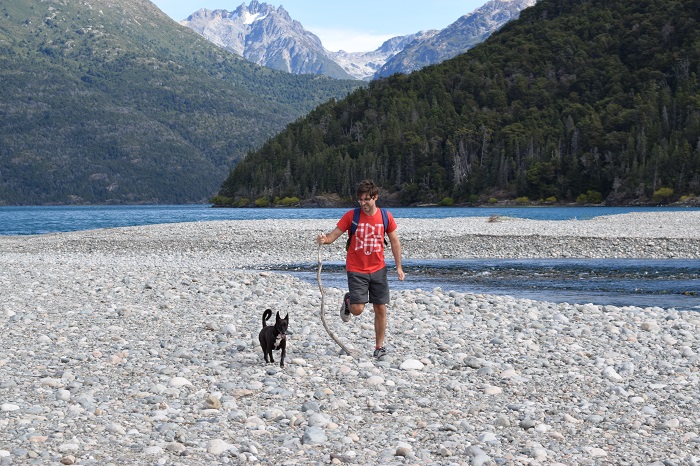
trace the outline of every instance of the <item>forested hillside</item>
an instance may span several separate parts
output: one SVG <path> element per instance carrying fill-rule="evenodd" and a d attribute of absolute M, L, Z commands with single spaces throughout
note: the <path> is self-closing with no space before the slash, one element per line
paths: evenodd
<path fill-rule="evenodd" d="M 344 97 L 361 83 L 310 76 L 296 76 L 259 67 L 215 46 L 197 34 L 171 20 L 147 0 L 94 0 L 83 2 L 13 0 L 0 5 L 0 204 L 97 203 L 173 203 L 206 202 L 218 189 L 236 161 L 305 113 L 331 98 Z"/>
<path fill-rule="evenodd" d="M 700 194 L 700 97 L 697 78 L 700 59 L 700 11 L 697 0 L 542 0 L 483 43 L 456 58 L 408 75 L 397 75 L 374 82 L 338 102 L 327 103 L 293 124 L 237 165 L 223 185 L 217 201 L 227 205 L 243 205 L 258 199 L 308 198 L 329 192 L 351 199 L 357 181 L 372 177 L 404 204 L 420 203 L 483 202 L 527 197 L 532 200 L 626 203 L 674 200 L 683 195 Z"/>

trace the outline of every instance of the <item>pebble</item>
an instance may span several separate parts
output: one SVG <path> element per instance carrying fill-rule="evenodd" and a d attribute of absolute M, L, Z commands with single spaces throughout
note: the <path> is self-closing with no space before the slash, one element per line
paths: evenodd
<path fill-rule="evenodd" d="M 287 275 L 264 270 L 271 264 L 317 261 L 313 234 L 335 223 L 324 219 L 316 225 L 306 221 L 229 221 L 147 226 L 23 237 L 0 237 L 0 327 L 2 331 L 0 365 L 0 464 L 147 464 L 170 465 L 249 464 L 386 464 L 485 465 L 502 464 L 700 464 L 700 318 L 697 313 L 652 307 L 577 305 L 441 290 L 392 290 L 386 344 L 389 355 L 381 361 L 371 358 L 374 347 L 371 311 L 343 324 L 335 313 L 345 290 L 313 286 Z M 506 220 L 496 223 L 459 219 L 431 222 L 398 219 L 405 257 L 554 257 L 554 253 L 577 257 L 700 257 L 699 215 L 686 211 L 682 214 L 609 216 L 588 221 L 544 222 Z M 291 315 L 285 367 L 265 363 L 257 340 L 264 309 Z M 345 355 L 327 333 L 319 316 L 322 298 L 329 327 L 355 354 Z M 324 246 L 323 261 L 342 260 L 343 247 Z"/>

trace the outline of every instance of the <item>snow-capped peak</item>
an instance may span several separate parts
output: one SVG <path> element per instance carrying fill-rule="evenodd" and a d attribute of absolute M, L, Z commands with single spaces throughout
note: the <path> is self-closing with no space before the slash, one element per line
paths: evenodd
<path fill-rule="evenodd" d="M 247 11 L 244 11 L 241 17 L 243 24 L 248 25 L 250 25 L 256 21 L 263 19 L 268 15 L 259 13 L 252 14 Z"/>

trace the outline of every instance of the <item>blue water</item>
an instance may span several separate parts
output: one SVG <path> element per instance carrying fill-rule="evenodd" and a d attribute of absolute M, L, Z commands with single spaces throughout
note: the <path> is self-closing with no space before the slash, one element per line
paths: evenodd
<path fill-rule="evenodd" d="M 406 260 L 403 265 L 408 276 L 403 283 L 391 277 L 392 289 L 419 288 L 427 290 L 439 287 L 444 290 L 512 296 L 550 302 L 587 303 L 646 307 L 650 306 L 700 311 L 700 260 L 594 260 L 574 259 L 490 260 Z M 0 207 L 0 235 L 28 235 L 154 224 L 219 220 L 287 219 L 338 219 L 347 208 L 321 208 L 220 209 L 205 205 L 149 205 L 145 206 L 40 206 Z M 396 218 L 488 217 L 495 215 L 542 220 L 590 219 L 598 216 L 638 212 L 700 210 L 700 208 L 654 207 L 479 207 L 475 208 L 461 207 L 442 208 L 427 207 L 423 208 L 390 208 Z M 346 287 L 346 279 L 342 263 L 324 264 L 323 276 L 324 286 Z M 316 262 L 272 268 L 290 273 L 316 284 Z"/>
<path fill-rule="evenodd" d="M 291 219 L 338 219 L 347 209 L 341 208 L 213 208 L 209 205 L 144 205 L 139 206 L 36 206 L 0 207 L 0 235 L 26 235 L 167 223 L 219 220 Z M 481 207 L 425 207 L 421 208 L 389 208 L 395 218 L 411 218 L 486 217 L 494 215 L 541 220 L 551 220 L 588 219 L 604 215 L 611 215 L 632 212 L 696 210 L 700 208 L 653 207 Z"/>
<path fill-rule="evenodd" d="M 480 259 L 456 260 L 452 259 L 418 260 L 406 259 L 403 264 L 406 277 L 403 283 L 390 273 L 390 288 L 395 289 L 416 289 L 431 290 L 438 287 L 445 291 L 455 291 L 481 294 L 504 295 L 541 301 L 624 306 L 674 308 L 678 310 L 700 311 L 700 260 L 674 259 L 670 260 L 622 259 L 520 259 L 516 260 Z M 323 263 L 322 277 L 323 287 L 346 288 L 347 280 L 343 262 Z M 317 284 L 316 264 L 293 264 L 273 269 L 293 274 L 310 283 Z M 391 270 L 392 262 L 388 261 Z"/>

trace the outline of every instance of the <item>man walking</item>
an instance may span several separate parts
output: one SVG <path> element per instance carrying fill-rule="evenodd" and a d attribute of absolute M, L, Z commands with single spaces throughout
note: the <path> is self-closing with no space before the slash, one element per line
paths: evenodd
<path fill-rule="evenodd" d="M 390 297 L 384 253 L 384 234 L 388 236 L 399 280 L 403 280 L 405 275 L 401 263 L 401 245 L 396 231 L 397 226 L 392 214 L 375 206 L 379 193 L 378 187 L 370 180 L 364 180 L 357 186 L 356 195 L 361 208 L 350 210 L 339 220 L 335 229 L 327 234 L 322 233 L 317 236 L 318 244 L 331 244 L 347 230 L 349 235 L 346 260 L 346 267 L 349 293 L 345 294 L 340 313 L 342 320 L 348 322 L 352 315 L 359 316 L 364 310 L 366 302 L 372 303 L 375 316 L 374 322 L 376 345 L 373 357 L 380 358 L 386 354 L 384 343 L 386 327 L 386 312 Z"/>

